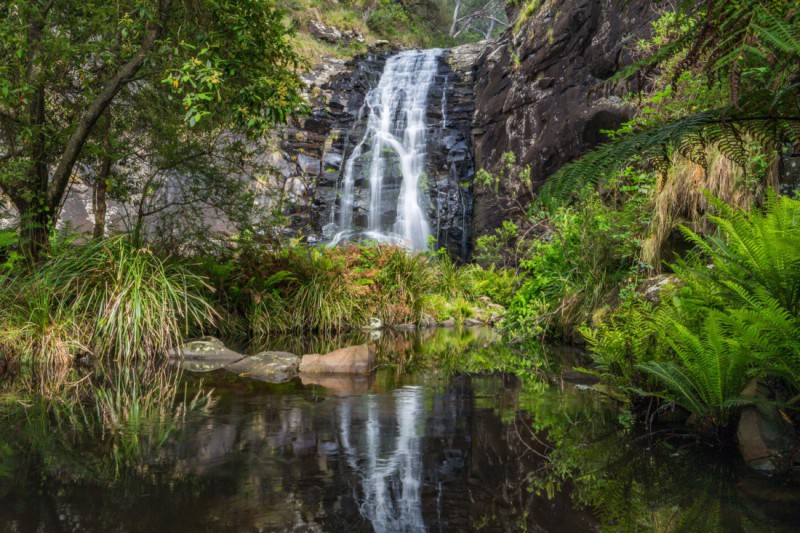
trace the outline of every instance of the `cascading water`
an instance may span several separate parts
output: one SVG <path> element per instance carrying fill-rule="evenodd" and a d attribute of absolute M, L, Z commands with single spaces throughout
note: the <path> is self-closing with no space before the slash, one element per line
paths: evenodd
<path fill-rule="evenodd" d="M 366 131 L 347 159 L 343 170 L 340 209 L 335 220 L 339 229 L 331 241 L 332 246 L 343 241 L 365 238 L 386 242 L 392 242 L 416 249 L 426 248 L 431 231 L 425 212 L 420 186 L 425 164 L 426 134 L 426 113 L 428 94 L 436 76 L 441 49 L 402 51 L 388 59 L 378 85 L 367 94 L 365 104 L 368 114 Z M 355 185 L 366 178 L 368 183 L 366 207 L 366 218 L 356 213 L 364 208 L 359 205 L 359 195 L 364 193 Z M 386 190 L 393 180 L 400 180 L 396 201 Z"/>

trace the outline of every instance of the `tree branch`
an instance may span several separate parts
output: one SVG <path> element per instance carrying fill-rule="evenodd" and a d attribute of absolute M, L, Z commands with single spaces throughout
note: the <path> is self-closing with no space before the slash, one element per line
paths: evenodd
<path fill-rule="evenodd" d="M 148 33 L 140 47 L 127 63 L 109 80 L 83 115 L 80 120 L 76 129 L 68 140 L 47 190 L 47 201 L 50 206 L 58 205 L 65 192 L 74 166 L 96 122 L 121 89 L 131 80 L 143 64 L 146 58 L 163 32 L 170 14 L 172 0 L 159 0 L 158 20 L 155 27 Z"/>

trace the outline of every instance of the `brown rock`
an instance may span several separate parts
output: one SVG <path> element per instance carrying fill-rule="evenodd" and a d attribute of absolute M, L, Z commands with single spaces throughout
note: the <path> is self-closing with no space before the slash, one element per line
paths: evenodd
<path fill-rule="evenodd" d="M 300 373 L 319 374 L 368 374 L 373 368 L 375 364 L 375 349 L 373 345 L 364 344 L 343 348 L 324 355 L 316 354 L 303 355 L 299 368 Z"/>
<path fill-rule="evenodd" d="M 792 425 L 781 414 L 775 406 L 768 403 L 771 395 L 768 387 L 758 380 L 753 380 L 741 394 L 746 397 L 753 397 L 765 400 L 761 404 L 743 409 L 741 413 L 737 429 L 737 438 L 739 450 L 747 465 L 756 470 L 770 474 L 783 470 L 788 466 L 790 453 L 794 443 L 795 431 Z"/>

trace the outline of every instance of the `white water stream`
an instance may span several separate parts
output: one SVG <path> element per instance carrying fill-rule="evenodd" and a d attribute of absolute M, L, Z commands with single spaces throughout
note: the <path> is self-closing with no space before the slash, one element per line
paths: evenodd
<path fill-rule="evenodd" d="M 386 242 L 393 242 L 414 249 L 426 249 L 431 229 L 425 213 L 420 187 L 425 162 L 426 132 L 426 113 L 428 94 L 437 71 L 441 49 L 403 51 L 388 59 L 378 85 L 367 94 L 365 103 L 368 114 L 366 131 L 345 162 L 342 181 L 340 210 L 336 219 L 338 231 L 331 241 L 331 246 L 343 241 L 365 238 Z M 387 220 L 385 196 L 386 176 L 394 170 L 396 164 L 402 176 L 394 220 Z M 366 227 L 358 227 L 354 213 L 358 207 L 356 182 L 361 178 L 366 178 L 368 183 L 367 218 Z"/>

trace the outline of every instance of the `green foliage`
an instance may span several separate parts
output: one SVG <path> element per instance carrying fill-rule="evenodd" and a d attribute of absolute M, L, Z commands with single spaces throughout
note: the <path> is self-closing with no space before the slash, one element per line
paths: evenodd
<path fill-rule="evenodd" d="M 659 347 L 659 336 L 660 326 L 653 317 L 653 308 L 651 304 L 637 297 L 624 300 L 609 318 L 603 319 L 595 328 L 584 325 L 578 328 L 587 343 L 591 359 L 600 375 L 611 385 L 613 390 L 627 394 L 631 399 L 636 393 L 632 388 L 646 385 L 638 365 L 652 361 L 661 351 Z"/>
<path fill-rule="evenodd" d="M 677 356 L 677 361 L 658 362 L 654 361 L 640 364 L 638 368 L 650 374 L 661 384 L 667 387 L 667 391 L 657 394 L 680 405 L 699 417 L 702 425 L 713 428 L 728 426 L 735 409 L 749 402 L 741 397 L 742 390 L 751 378 L 748 371 L 754 362 L 752 356 L 728 329 L 725 316 L 715 312 L 709 312 L 702 320 L 700 325 L 692 324 L 693 331 L 677 320 L 663 319 L 659 323 L 666 341 Z"/>
<path fill-rule="evenodd" d="M 569 337 L 577 326 L 587 320 L 595 309 L 608 302 L 620 283 L 634 273 L 638 266 L 635 234 L 641 230 L 635 212 L 617 211 L 605 205 L 597 195 L 591 194 L 573 207 L 560 207 L 548 214 L 544 211 L 539 215 L 550 229 L 535 241 L 529 256 L 520 266 L 527 275 L 509 310 L 507 322 L 517 336 L 526 337 L 552 334 Z M 638 208 L 636 201 L 624 204 L 632 209 Z"/>
<path fill-rule="evenodd" d="M 283 25 L 283 14 L 268 0 L 203 0 L 191 3 L 155 0 L 89 1 L 76 10 L 70 3 L 17 0 L 0 5 L 0 99 L 0 187 L 21 214 L 22 254 L 36 261 L 44 249 L 77 164 L 84 169 L 101 158 L 109 175 L 111 165 L 121 159 L 121 140 L 154 137 L 174 150 L 134 150 L 136 163 L 145 159 L 146 173 L 132 165 L 123 174 L 136 178 L 181 166 L 181 162 L 222 151 L 215 142 L 223 131 L 228 132 L 225 144 L 232 144 L 230 133 L 262 136 L 271 126 L 304 109 L 298 68 L 303 64 L 291 43 L 292 28 Z M 202 151 L 187 151 L 177 157 L 163 158 L 166 152 L 175 157 L 174 140 L 190 141 L 199 127 L 206 134 L 216 129 Z M 171 134 L 159 137 L 162 122 L 175 127 Z M 97 178 L 97 184 L 114 184 L 118 181 L 107 175 Z M 146 183 L 139 192 L 146 196 L 149 189 Z"/>
<path fill-rule="evenodd" d="M 474 267 L 459 267 L 442 251 L 429 254 L 416 254 L 397 247 L 381 245 L 314 248 L 299 246 L 278 250 L 256 243 L 243 243 L 242 248 L 229 250 L 221 257 L 204 259 L 197 268 L 216 289 L 217 307 L 225 318 L 219 323 L 244 322 L 234 330 L 243 338 L 251 334 L 259 338 L 282 332 L 327 332 L 357 329 L 368 324 L 372 317 L 387 325 L 415 323 L 428 314 L 435 320 L 454 318 L 459 321 L 472 315 L 475 298 L 489 294 L 509 294 L 510 275 L 486 272 Z"/>
<path fill-rule="evenodd" d="M 684 228 L 685 237 L 695 245 L 696 252 L 672 266 L 681 287 L 672 293 L 662 293 L 660 306 L 653 310 L 643 304 L 623 304 L 612 317 L 594 329 L 583 328 L 582 332 L 589 342 L 593 360 L 601 370 L 610 374 L 612 383 L 627 388 L 636 387 L 642 394 L 659 396 L 680 405 L 695 414 L 703 429 L 715 429 L 727 426 L 738 409 L 749 401 L 741 397 L 742 390 L 755 377 L 779 378 L 796 390 L 800 389 L 800 252 L 800 200 L 769 195 L 762 209 L 745 210 L 733 208 L 713 198 L 709 198 L 717 213 L 710 218 L 719 233 L 704 238 Z M 640 371 L 652 378 L 643 381 Z"/>
<path fill-rule="evenodd" d="M 800 200 L 770 195 L 762 211 L 755 209 L 749 212 L 731 208 L 718 201 L 713 201 L 718 214 L 710 218 L 719 230 L 719 235 L 703 238 L 688 230 L 684 230 L 688 239 L 695 244 L 705 260 L 680 261 L 674 268 L 686 284 L 671 310 L 689 328 L 696 314 L 723 313 L 726 334 L 748 354 L 754 373 L 780 375 L 796 388 L 800 386 L 800 301 Z M 706 266 L 705 261 L 711 261 L 711 267 Z"/>

